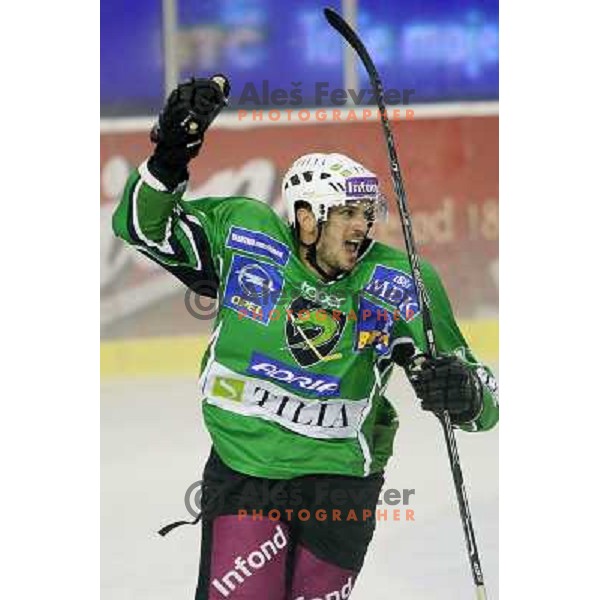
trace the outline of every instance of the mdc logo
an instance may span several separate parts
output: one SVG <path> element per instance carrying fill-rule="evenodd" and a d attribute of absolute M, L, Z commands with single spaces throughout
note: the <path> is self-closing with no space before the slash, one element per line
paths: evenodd
<path fill-rule="evenodd" d="M 404 321 L 409 322 L 421 312 L 416 287 L 412 278 L 407 274 L 399 270 L 383 266 L 384 265 L 377 265 L 364 291 L 381 300 L 395 307 Z"/>
<path fill-rule="evenodd" d="M 319 374 L 287 365 L 283 363 L 256 352 L 254 352 L 251 359 L 251 363 L 246 370 L 247 374 L 285 384 L 301 392 L 311 392 L 323 396 L 330 396 L 339 395 L 340 382 L 339 378 L 328 375 Z"/>

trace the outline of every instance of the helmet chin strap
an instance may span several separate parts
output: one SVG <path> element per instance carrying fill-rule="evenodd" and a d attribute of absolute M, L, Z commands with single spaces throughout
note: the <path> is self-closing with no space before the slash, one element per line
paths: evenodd
<path fill-rule="evenodd" d="M 341 273 L 336 275 L 331 275 L 324 271 L 319 265 L 317 261 L 316 250 L 316 242 L 306 247 L 308 248 L 306 257 L 310 265 L 316 270 L 323 280 L 327 282 L 335 280 L 340 277 Z"/>
<path fill-rule="evenodd" d="M 320 239 L 323 227 L 323 221 L 319 221 L 317 225 L 317 239 L 311 244 L 305 244 L 300 242 L 303 247 L 307 248 L 306 258 L 309 263 L 325 281 L 332 281 L 338 278 L 338 275 L 331 275 L 324 271 L 319 265 L 317 259 L 316 247 Z"/>

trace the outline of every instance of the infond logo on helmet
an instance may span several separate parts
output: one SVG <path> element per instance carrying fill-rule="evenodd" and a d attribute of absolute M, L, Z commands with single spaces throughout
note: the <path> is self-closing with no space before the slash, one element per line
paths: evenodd
<path fill-rule="evenodd" d="M 337 395 L 339 391 L 340 382 L 339 378 L 327 375 L 311 373 L 310 371 L 290 366 L 256 352 L 254 352 L 251 359 L 251 362 L 246 371 L 251 375 L 275 381 L 286 384 L 299 391 L 312 392 L 321 396 L 328 396 Z"/>
<path fill-rule="evenodd" d="M 377 194 L 378 190 L 378 181 L 376 177 L 348 177 L 346 180 L 346 196 L 348 197 L 369 196 Z"/>

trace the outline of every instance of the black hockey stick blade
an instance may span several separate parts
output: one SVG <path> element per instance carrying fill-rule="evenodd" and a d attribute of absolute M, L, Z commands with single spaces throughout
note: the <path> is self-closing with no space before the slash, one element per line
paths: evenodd
<path fill-rule="evenodd" d="M 324 13 L 325 17 L 331 26 L 339 32 L 353 48 L 357 53 L 361 59 L 366 69 L 372 84 L 376 86 L 382 84 L 376 68 L 368 52 L 363 43 L 357 34 L 339 14 L 330 7 L 324 9 Z"/>

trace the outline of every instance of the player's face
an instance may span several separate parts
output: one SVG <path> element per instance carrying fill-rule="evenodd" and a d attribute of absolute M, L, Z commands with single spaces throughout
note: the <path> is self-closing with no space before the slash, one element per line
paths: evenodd
<path fill-rule="evenodd" d="M 370 205 L 364 201 L 356 204 L 331 209 L 316 248 L 317 261 L 320 267 L 332 275 L 350 271 L 356 265 L 359 249 L 369 231 L 370 219 L 372 219 Z"/>

